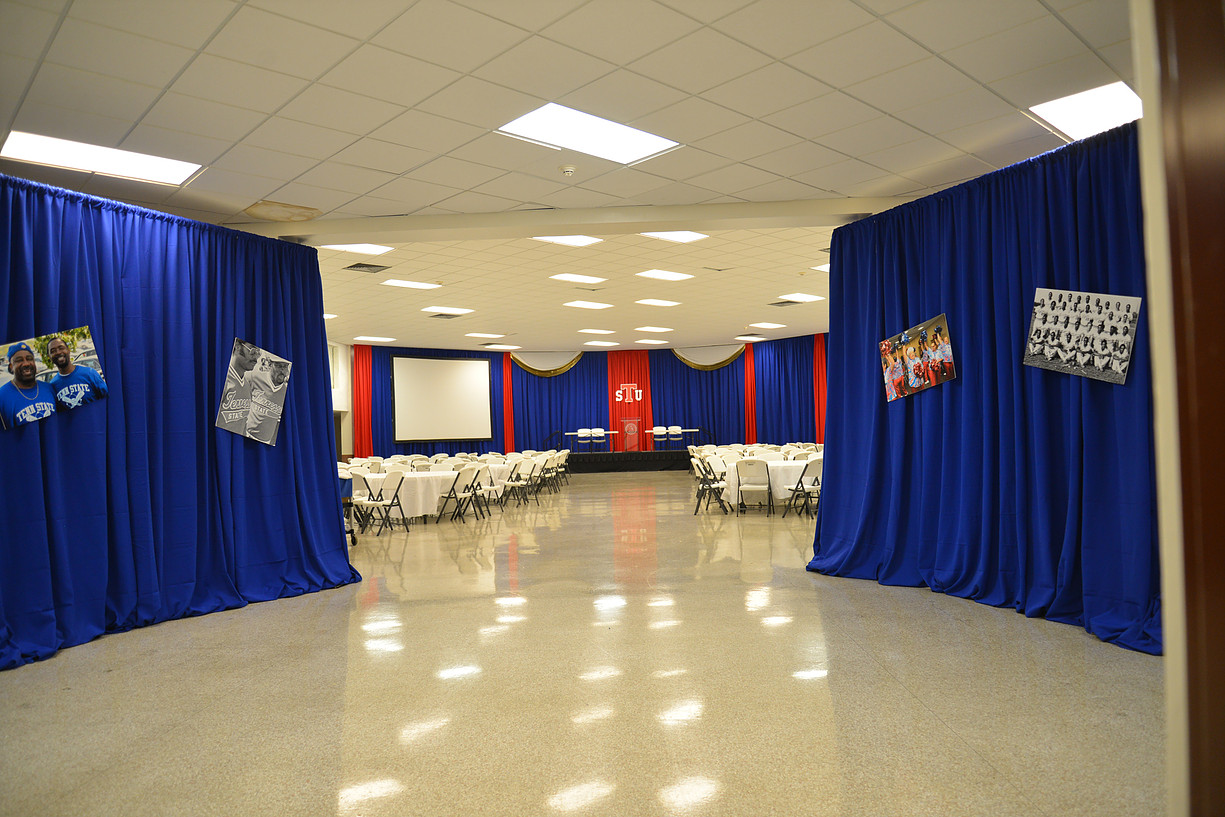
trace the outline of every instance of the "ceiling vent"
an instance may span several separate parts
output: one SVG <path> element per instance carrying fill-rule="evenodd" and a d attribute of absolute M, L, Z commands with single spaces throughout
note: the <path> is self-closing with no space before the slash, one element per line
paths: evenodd
<path fill-rule="evenodd" d="M 363 263 L 359 262 L 345 267 L 344 269 L 362 272 L 375 273 L 389 269 L 389 265 L 382 265 Z"/>

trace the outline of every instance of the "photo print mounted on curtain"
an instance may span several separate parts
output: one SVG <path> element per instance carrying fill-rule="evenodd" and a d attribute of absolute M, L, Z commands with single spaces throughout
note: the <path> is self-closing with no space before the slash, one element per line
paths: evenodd
<path fill-rule="evenodd" d="M 107 396 L 108 390 L 89 326 L 82 326 L 32 338 L 3 344 L 5 364 L 0 371 L 0 427 L 6 430 L 49 417 L 57 411 L 76 409 Z"/>
<path fill-rule="evenodd" d="M 941 314 L 879 343 L 882 373 L 888 402 L 910 395 L 955 378 L 956 374 L 946 314 Z"/>
<path fill-rule="evenodd" d="M 220 404 L 215 423 L 217 427 L 268 445 L 275 445 L 283 410 L 291 365 L 289 361 L 240 338 L 235 338 Z"/>
<path fill-rule="evenodd" d="M 1125 382 L 1133 348 L 1142 298 L 1106 294 L 1037 288 L 1028 338 L 1023 359 L 1025 365 L 1121 384 Z"/>

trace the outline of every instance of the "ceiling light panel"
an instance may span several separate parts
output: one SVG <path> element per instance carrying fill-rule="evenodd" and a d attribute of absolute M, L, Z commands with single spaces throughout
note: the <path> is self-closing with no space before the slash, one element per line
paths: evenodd
<path fill-rule="evenodd" d="M 380 283 L 383 285 L 423 290 L 435 289 L 441 286 L 438 284 L 427 283 L 395 279 L 388 279 Z"/>
<path fill-rule="evenodd" d="M 643 277 L 669 281 L 678 281 L 693 278 L 693 275 L 663 270 L 653 269 L 635 274 L 639 277 Z"/>
<path fill-rule="evenodd" d="M 602 309 L 611 308 L 612 304 L 593 302 L 579 300 L 565 303 L 564 306 L 587 309 Z"/>
<path fill-rule="evenodd" d="M 739 341 L 750 342 L 758 342 L 767 340 L 765 337 L 753 335 L 744 335 L 740 336 L 736 336 L 734 339 Z"/>
<path fill-rule="evenodd" d="M 672 328 L 649 326 L 641 326 L 634 329 L 633 331 L 659 333 L 674 331 Z"/>
<path fill-rule="evenodd" d="M 586 328 L 578 330 L 579 333 L 604 335 L 611 334 L 615 334 L 614 330 Z"/>
<path fill-rule="evenodd" d="M 824 300 L 823 296 L 797 292 L 778 296 L 780 300 L 796 302 L 811 302 Z"/>
<path fill-rule="evenodd" d="M 550 276 L 551 279 L 559 280 L 568 282 L 590 284 L 600 283 L 606 281 L 606 278 L 568 273 L 563 273 Z"/>
<path fill-rule="evenodd" d="M 782 324 L 766 322 L 759 323 L 755 323 L 748 325 L 753 328 L 766 329 L 776 329 L 785 328 L 786 325 Z"/>
<path fill-rule="evenodd" d="M 651 306 L 668 307 L 677 306 L 681 303 L 673 301 L 657 299 L 641 299 L 634 302 L 638 304 Z"/>
<path fill-rule="evenodd" d="M 467 337 L 489 339 L 497 339 L 505 337 L 505 334 L 482 333 L 466 333 L 465 336 Z"/>
<path fill-rule="evenodd" d="M 453 307 L 443 306 L 427 306 L 420 311 L 439 314 L 460 315 L 471 313 L 473 309 Z"/>
<path fill-rule="evenodd" d="M 635 341 L 635 342 L 639 344 L 650 345 L 661 345 L 667 342 L 662 340 L 656 339 L 640 339 Z"/>
<path fill-rule="evenodd" d="M 202 165 L 139 153 L 16 131 L 11 131 L 0 151 L 0 156 L 9 159 L 154 183 L 180 185 L 199 170 Z"/>
<path fill-rule="evenodd" d="M 553 147 L 573 150 L 624 164 L 631 164 L 659 154 L 676 147 L 679 143 L 633 128 L 553 103 L 547 104 L 502 126 L 499 132 Z"/>
<path fill-rule="evenodd" d="M 395 338 L 374 336 L 363 336 L 355 336 L 353 340 L 357 341 L 376 342 L 391 342 L 395 340 Z"/>
<path fill-rule="evenodd" d="M 1073 139 L 1080 140 L 1138 119 L 1142 114 L 1142 104 L 1140 99 L 1124 82 L 1117 82 L 1030 107 L 1030 111 Z"/>
<path fill-rule="evenodd" d="M 662 232 L 648 232 L 640 233 L 642 236 L 655 238 L 678 243 L 689 243 L 701 240 L 710 237 L 706 234 L 692 231 L 664 231 Z"/>
<path fill-rule="evenodd" d="M 365 243 L 350 244 L 321 245 L 319 249 L 325 249 L 377 256 L 393 250 L 393 247 L 381 245 Z"/>
<path fill-rule="evenodd" d="M 558 244 L 575 247 L 581 247 L 603 242 L 603 239 L 583 235 L 570 235 L 568 236 L 533 236 L 532 240 Z"/>
<path fill-rule="evenodd" d="M 609 347 L 620 345 L 618 342 L 606 341 L 590 341 L 583 344 L 588 346 Z"/>

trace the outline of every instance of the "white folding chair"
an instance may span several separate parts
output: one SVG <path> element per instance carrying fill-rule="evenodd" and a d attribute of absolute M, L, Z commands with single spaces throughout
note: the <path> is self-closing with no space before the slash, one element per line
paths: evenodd
<path fill-rule="evenodd" d="M 708 509 L 712 498 L 716 500 L 723 513 L 727 515 L 727 507 L 723 500 L 722 495 L 727 486 L 726 482 L 721 479 L 708 464 L 695 457 L 690 461 L 699 480 L 696 495 L 696 500 L 694 514 L 696 515 L 704 500 Z"/>
<path fill-rule="evenodd" d="M 773 500 L 769 477 L 769 471 L 765 460 L 754 458 L 747 458 L 737 461 L 735 465 L 738 484 L 737 489 L 737 505 L 739 513 L 744 513 L 746 509 L 745 493 L 755 494 L 764 492 L 765 496 L 764 504 L 760 499 L 756 504 L 765 506 L 768 516 L 773 513 Z"/>
<path fill-rule="evenodd" d="M 355 496 L 352 504 L 361 510 L 363 534 L 367 525 L 374 523 L 376 516 L 380 524 L 376 536 L 380 536 L 384 528 L 392 525 L 391 516 L 392 510 L 400 509 L 401 518 L 403 518 L 398 491 L 404 475 L 399 471 L 388 474 L 379 490 L 373 490 L 363 475 L 361 478 L 366 487 L 365 496 L 359 498 Z"/>
<path fill-rule="evenodd" d="M 606 445 L 607 441 L 606 430 L 603 428 L 593 427 L 591 430 L 591 446 L 594 450 L 598 446 Z"/>

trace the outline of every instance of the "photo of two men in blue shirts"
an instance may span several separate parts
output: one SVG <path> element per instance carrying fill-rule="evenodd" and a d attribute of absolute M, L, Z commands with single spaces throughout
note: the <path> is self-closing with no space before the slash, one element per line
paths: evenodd
<path fill-rule="evenodd" d="M 57 411 L 75 409 L 105 397 L 108 391 L 106 382 L 99 370 L 84 363 L 74 362 L 72 347 L 64 338 L 51 335 L 45 349 L 53 368 L 40 371 L 40 360 L 31 342 L 21 341 L 9 345 L 6 350 L 7 373 L 12 376 L 9 381 L 0 386 L 0 429 L 8 430 L 49 417 Z"/>

